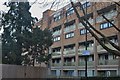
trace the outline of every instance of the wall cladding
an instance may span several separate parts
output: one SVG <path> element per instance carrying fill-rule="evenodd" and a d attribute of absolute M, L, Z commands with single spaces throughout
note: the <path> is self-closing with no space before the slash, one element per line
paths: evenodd
<path fill-rule="evenodd" d="M 2 75 L 2 77 L 3 78 L 43 78 L 47 77 L 48 73 L 47 75 L 48 72 L 46 67 L 37 67 L 25 66 L 11 65 L 4 65 L 0 65 L 0 68 L 1 68 L 1 66 L 3 67 L 2 68 L 3 69 L 0 69 L 2 73 L 0 74 L 1 75 Z M 0 76 L 0 77 L 1 79 L 1 76 Z"/>

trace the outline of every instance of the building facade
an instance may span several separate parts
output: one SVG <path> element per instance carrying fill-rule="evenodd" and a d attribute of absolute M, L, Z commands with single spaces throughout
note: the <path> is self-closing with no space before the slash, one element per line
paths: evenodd
<path fill-rule="evenodd" d="M 53 33 L 54 42 L 52 46 L 50 47 L 52 55 L 51 66 L 51 75 L 56 76 L 78 76 L 82 77 L 85 76 L 85 56 L 83 55 L 82 54 L 85 49 L 85 45 L 86 47 L 87 45 L 87 50 L 91 53 L 87 57 L 87 75 L 90 76 L 116 76 L 120 75 L 119 69 L 120 67 L 120 60 L 118 56 L 114 55 L 111 53 L 109 53 L 103 48 L 101 46 L 89 32 L 90 31 L 86 31 L 85 27 L 80 22 L 76 15 L 74 10 L 71 5 L 72 4 L 70 4 L 56 11 L 48 10 L 46 10 L 43 14 L 43 18 L 39 21 L 39 25 L 42 29 L 49 28 Z M 86 3 L 82 3 L 83 8 L 87 13 L 87 18 L 90 23 L 98 30 L 101 32 L 113 42 L 117 44 L 118 46 L 120 43 L 120 41 L 118 36 L 120 33 L 116 31 L 114 27 L 101 16 L 101 14 L 103 14 L 113 23 L 118 27 L 119 27 L 120 23 L 119 12 L 119 8 L 116 4 L 107 2 L 96 2 L 98 3 L 84 2 Z M 85 17 L 80 6 L 79 2 L 78 2 L 74 4 L 79 13 L 81 17 Z M 114 49 L 111 45 L 104 41 L 101 36 L 98 35 L 101 41 L 103 41 L 109 48 Z M 87 44 L 86 46 L 86 33 L 87 35 Z"/>

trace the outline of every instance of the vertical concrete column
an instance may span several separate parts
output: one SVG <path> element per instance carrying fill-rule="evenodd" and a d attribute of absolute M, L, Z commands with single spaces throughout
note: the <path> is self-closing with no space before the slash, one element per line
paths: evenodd
<path fill-rule="evenodd" d="M 56 74 L 59 78 L 60 74 L 60 70 L 58 68 L 56 71 Z"/>
<path fill-rule="evenodd" d="M 79 62 L 78 57 L 78 42 L 76 42 L 75 45 L 75 72 L 74 70 L 75 75 L 73 76 L 78 76 L 78 60 Z"/>
<path fill-rule="evenodd" d="M 75 75 L 73 76 L 78 76 L 78 68 L 79 58 L 78 53 L 78 49 L 79 43 L 78 45 L 79 40 L 79 36 L 78 33 L 79 35 L 78 23 L 79 23 L 78 19 L 76 19 L 75 24 L 76 25 L 75 34 L 76 41 L 75 46 L 75 72 L 74 70 Z"/>
<path fill-rule="evenodd" d="M 52 57 L 48 62 L 48 75 L 51 75 L 51 71 L 52 61 Z M 52 54 L 52 49 L 53 48 L 49 47 L 48 53 L 51 54 Z M 53 55 L 51 55 L 51 56 L 52 56 Z"/>
<path fill-rule="evenodd" d="M 98 74 L 97 69 L 98 63 L 98 59 L 97 46 L 97 42 L 95 38 L 94 39 L 94 44 L 93 48 L 94 56 L 94 63 L 95 75 L 93 76 L 97 76 Z M 96 27 L 97 26 L 96 23 L 97 12 L 96 7 L 96 3 L 94 2 L 92 3 L 93 9 L 93 23 L 94 21 L 93 26 Z"/>
<path fill-rule="evenodd" d="M 116 23 L 117 21 L 117 25 L 120 30 L 120 6 L 116 5 L 117 9 L 117 11 L 118 15 L 116 21 L 117 19 Z M 117 32 L 118 40 L 118 44 L 120 48 L 120 32 Z M 119 59 L 118 70 L 118 74 L 120 77 L 120 56 Z M 118 2 L 119 3 L 120 5 L 120 2 Z"/>
<path fill-rule="evenodd" d="M 94 63 L 95 75 L 93 76 L 98 76 L 98 73 L 97 68 L 99 59 L 98 59 L 97 46 L 97 42 L 95 38 L 94 39 L 94 48 L 93 46 L 94 54 Z"/>
<path fill-rule="evenodd" d="M 64 46 L 61 46 L 61 76 L 65 75 L 63 73 L 64 60 L 64 55 L 63 57 L 64 53 Z"/>
<path fill-rule="evenodd" d="M 63 71 L 64 61 L 64 55 L 63 57 L 64 53 L 64 25 L 65 17 L 63 20 L 63 24 L 60 26 L 62 26 L 61 31 L 61 37 L 60 35 L 61 39 L 61 71 L 60 75 L 63 76 L 64 75 Z"/>

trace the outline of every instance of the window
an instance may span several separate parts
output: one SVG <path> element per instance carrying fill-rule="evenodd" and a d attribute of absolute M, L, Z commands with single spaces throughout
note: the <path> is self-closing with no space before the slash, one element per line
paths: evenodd
<path fill-rule="evenodd" d="M 83 9 L 88 8 L 86 7 L 90 7 L 91 3 L 90 5 L 90 2 L 84 2 L 86 3 L 82 4 Z M 82 9 L 82 8 L 81 7 L 81 9 Z"/>
<path fill-rule="evenodd" d="M 80 31 L 80 35 L 82 35 L 86 34 L 86 29 L 81 29 Z M 87 32 L 88 33 L 89 33 L 88 29 Z"/>
<path fill-rule="evenodd" d="M 54 22 L 55 22 L 61 19 L 61 18 L 60 14 L 59 16 L 54 17 Z"/>
<path fill-rule="evenodd" d="M 71 8 L 69 8 L 66 12 L 66 16 L 68 16 L 74 13 L 74 10 L 72 6 Z"/>
<path fill-rule="evenodd" d="M 70 32 L 72 33 L 67 33 L 65 36 L 66 40 L 68 38 L 70 38 L 74 37 L 74 32 Z"/>
<path fill-rule="evenodd" d="M 105 22 L 100 24 L 100 29 L 104 29 L 112 27 L 112 23 L 111 25 L 109 22 Z M 114 23 L 113 19 L 111 22 Z"/>
<path fill-rule="evenodd" d="M 56 37 L 55 36 L 53 40 L 55 41 L 53 42 L 60 41 L 60 36 Z"/>
<path fill-rule="evenodd" d="M 55 22 L 61 19 L 62 18 L 62 14 L 59 12 L 60 13 L 55 13 L 53 17 L 54 17 L 54 22 Z"/>

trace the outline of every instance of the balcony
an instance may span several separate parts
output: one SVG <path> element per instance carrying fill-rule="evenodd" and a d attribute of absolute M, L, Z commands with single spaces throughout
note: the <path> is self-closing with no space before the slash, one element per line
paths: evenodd
<path fill-rule="evenodd" d="M 75 25 L 72 25 L 68 26 L 65 28 L 64 29 L 64 33 L 70 32 L 75 30 Z"/>
<path fill-rule="evenodd" d="M 87 66 L 93 66 L 94 65 L 94 61 L 87 61 Z M 85 61 L 80 61 L 78 64 L 78 66 L 85 66 Z"/>
<path fill-rule="evenodd" d="M 60 35 L 61 34 L 61 30 L 53 32 L 53 36 Z"/>
<path fill-rule="evenodd" d="M 66 62 L 65 61 L 64 66 L 75 66 L 75 62 Z"/>
<path fill-rule="evenodd" d="M 111 12 L 105 14 L 105 16 L 107 19 L 111 19 L 116 16 L 117 16 L 117 11 L 111 10 L 113 11 L 109 11 Z"/>
<path fill-rule="evenodd" d="M 94 22 L 93 19 L 89 18 L 91 19 L 88 20 L 91 25 L 93 25 Z"/>
<path fill-rule="evenodd" d="M 56 57 L 60 57 L 61 56 L 61 52 L 53 52 L 52 54 L 52 58 Z"/>
<path fill-rule="evenodd" d="M 117 11 L 112 10 L 112 11 L 109 12 L 104 15 L 107 19 L 111 19 L 115 17 L 116 15 L 117 17 Z M 99 23 L 104 21 L 105 20 L 102 16 L 98 16 L 96 19 L 96 22 Z"/>
<path fill-rule="evenodd" d="M 98 52 L 103 51 L 107 51 L 100 45 L 97 46 L 97 50 Z M 107 47 L 113 50 L 116 50 L 113 46 L 109 44 L 105 44 Z M 117 43 L 116 42 L 116 44 L 117 44 Z"/>
<path fill-rule="evenodd" d="M 99 63 L 97 64 L 102 65 L 118 65 L 119 64 L 119 60 L 118 59 L 114 59 L 112 60 L 99 60 Z"/>
<path fill-rule="evenodd" d="M 75 49 L 68 49 L 70 50 L 65 50 L 64 53 L 65 55 L 70 54 L 75 54 Z"/>
<path fill-rule="evenodd" d="M 52 65 L 51 63 L 52 67 L 57 67 L 61 66 L 61 63 L 52 63 Z"/>
<path fill-rule="evenodd" d="M 85 49 L 85 47 L 80 47 L 82 48 L 78 49 L 78 54 L 82 55 L 82 53 Z M 93 49 L 92 45 L 91 47 L 87 47 L 87 51 L 88 49 L 92 54 Z"/>
<path fill-rule="evenodd" d="M 105 20 L 102 16 L 98 16 L 96 19 L 96 22 L 99 23 L 103 22 Z"/>
<path fill-rule="evenodd" d="M 84 28 L 84 27 L 81 22 L 80 24 L 79 22 L 78 26 L 78 30 L 80 28 Z"/>

